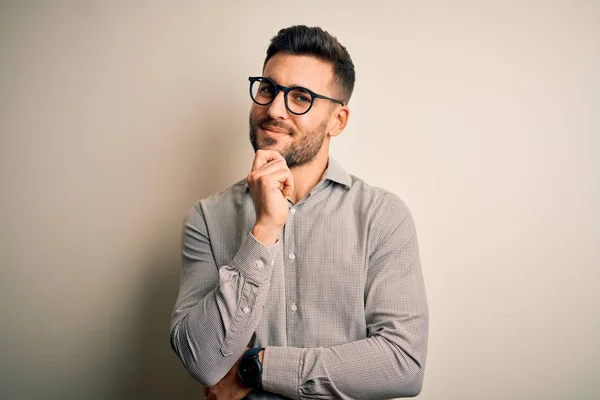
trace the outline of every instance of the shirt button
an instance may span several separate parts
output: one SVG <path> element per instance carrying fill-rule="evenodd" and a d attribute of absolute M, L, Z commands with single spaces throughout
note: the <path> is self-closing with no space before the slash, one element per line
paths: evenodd
<path fill-rule="evenodd" d="M 270 263 L 271 266 L 274 266 L 275 262 L 273 259 Z"/>
<path fill-rule="evenodd" d="M 297 305 L 294 303 L 293 302 L 290 308 L 292 312 L 296 312 L 297 310 Z"/>
<path fill-rule="evenodd" d="M 291 208 L 291 213 L 294 214 L 296 213 L 296 208 Z"/>
<path fill-rule="evenodd" d="M 247 306 L 245 307 L 244 307 L 242 311 L 246 314 L 250 312 L 250 308 Z"/>
<path fill-rule="evenodd" d="M 258 268 L 262 268 L 264 267 L 264 263 L 261 261 L 257 261 L 256 263 L 256 267 Z"/>
<path fill-rule="evenodd" d="M 290 253 L 288 257 L 289 257 L 289 259 L 293 261 L 295 259 L 295 255 L 294 253 Z"/>

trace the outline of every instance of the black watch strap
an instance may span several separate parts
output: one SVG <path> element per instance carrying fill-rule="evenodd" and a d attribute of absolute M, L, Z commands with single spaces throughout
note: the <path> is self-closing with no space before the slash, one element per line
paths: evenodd
<path fill-rule="evenodd" d="M 258 357 L 258 355 L 260 352 L 261 351 L 265 349 L 266 348 L 261 348 L 257 347 L 255 348 L 251 348 L 245 352 L 244 357 L 251 357 L 255 358 L 260 361 Z"/>

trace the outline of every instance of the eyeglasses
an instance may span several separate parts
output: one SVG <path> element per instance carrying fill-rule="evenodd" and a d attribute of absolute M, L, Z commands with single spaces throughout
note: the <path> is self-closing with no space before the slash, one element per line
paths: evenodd
<path fill-rule="evenodd" d="M 272 103 L 280 91 L 284 91 L 284 102 L 287 110 L 291 113 L 297 115 L 302 115 L 307 113 L 312 107 L 316 98 L 328 100 L 344 105 L 344 103 L 340 100 L 321 95 L 303 87 L 287 87 L 279 85 L 269 78 L 261 77 L 249 77 L 250 85 L 250 96 L 255 103 L 262 106 L 266 106 Z"/>

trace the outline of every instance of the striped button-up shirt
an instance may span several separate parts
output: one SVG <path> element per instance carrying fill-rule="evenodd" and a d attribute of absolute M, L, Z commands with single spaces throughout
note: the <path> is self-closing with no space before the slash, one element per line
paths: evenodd
<path fill-rule="evenodd" d="M 333 399 L 337 398 L 382 399 L 417 395 L 421 389 L 425 365 L 428 331 L 428 311 L 415 228 L 410 212 L 397 196 L 347 174 L 331 157 L 324 178 L 301 200 L 294 204 L 290 202 L 288 218 L 277 243 L 269 247 L 263 245 L 250 234 L 255 221 L 255 209 L 247 184 L 242 180 L 226 190 L 198 202 L 186 215 L 183 232 L 181 284 L 171 323 L 171 344 L 187 369 L 198 381 L 209 386 L 216 384 L 234 365 L 247 347 L 265 347 L 263 366 L 262 389 L 251 392 L 247 399 Z"/>

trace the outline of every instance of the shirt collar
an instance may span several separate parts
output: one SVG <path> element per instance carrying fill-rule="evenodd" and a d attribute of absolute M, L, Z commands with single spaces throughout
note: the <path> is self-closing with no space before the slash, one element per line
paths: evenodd
<path fill-rule="evenodd" d="M 348 189 L 352 188 L 351 187 L 352 181 L 350 176 L 341 166 L 337 161 L 330 156 L 327 169 L 325 178 L 340 184 L 344 186 Z"/>
<path fill-rule="evenodd" d="M 325 172 L 325 180 L 330 180 L 337 183 L 342 185 L 349 189 L 351 188 L 352 180 L 350 176 L 341 166 L 337 161 L 330 156 L 328 162 L 328 166 Z M 244 188 L 246 192 L 250 189 L 246 181 L 244 179 Z"/>

